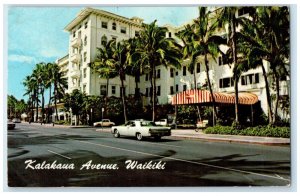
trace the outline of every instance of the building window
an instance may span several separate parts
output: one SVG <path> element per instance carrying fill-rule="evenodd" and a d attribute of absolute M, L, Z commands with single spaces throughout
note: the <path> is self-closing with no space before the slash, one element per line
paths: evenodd
<path fill-rule="evenodd" d="M 161 87 L 159 86 L 157 86 L 157 96 L 160 96 L 161 94 Z"/>
<path fill-rule="evenodd" d="M 85 36 L 84 39 L 84 46 L 88 45 L 87 44 L 87 36 Z"/>
<path fill-rule="evenodd" d="M 222 59 L 221 55 L 219 58 L 218 56 L 218 64 L 219 66 L 223 65 Z"/>
<path fill-rule="evenodd" d="M 170 70 L 170 77 L 173 78 L 174 76 L 174 69 L 172 67 Z"/>
<path fill-rule="evenodd" d="M 179 90 L 179 87 L 177 83 L 176 85 L 176 92 L 180 91 Z"/>
<path fill-rule="evenodd" d="M 199 73 L 200 73 L 200 69 L 201 67 L 200 63 L 197 63 L 196 66 L 196 72 Z"/>
<path fill-rule="evenodd" d="M 243 85 L 247 85 L 247 81 L 245 76 L 242 76 L 241 79 L 241 84 Z"/>
<path fill-rule="evenodd" d="M 113 22 L 112 25 L 112 30 L 116 30 L 117 26 L 115 22 Z"/>
<path fill-rule="evenodd" d="M 107 29 L 107 22 L 102 22 L 101 25 L 101 27 Z"/>
<path fill-rule="evenodd" d="M 187 89 L 187 85 L 183 85 L 183 91 L 186 91 Z"/>
<path fill-rule="evenodd" d="M 186 76 L 186 66 L 184 66 L 183 69 L 183 76 Z"/>
<path fill-rule="evenodd" d="M 73 37 L 74 39 L 76 35 L 76 31 L 73 31 Z"/>
<path fill-rule="evenodd" d="M 138 37 L 139 35 L 139 31 L 135 31 L 135 36 Z"/>
<path fill-rule="evenodd" d="M 254 74 L 249 74 L 248 77 L 249 84 L 253 84 L 253 78 Z"/>
<path fill-rule="evenodd" d="M 227 77 L 229 78 L 223 78 L 219 80 L 219 88 L 227 88 L 233 86 L 233 78 L 231 77 Z"/>
<path fill-rule="evenodd" d="M 172 86 L 170 86 L 170 93 L 171 95 L 174 94 L 174 87 Z"/>
<path fill-rule="evenodd" d="M 84 52 L 84 62 L 86 62 L 87 58 L 87 52 Z"/>
<path fill-rule="evenodd" d="M 178 71 L 176 71 L 175 75 L 178 76 Z"/>
<path fill-rule="evenodd" d="M 126 34 L 126 27 L 121 27 L 120 32 L 124 34 Z"/>
<path fill-rule="evenodd" d="M 101 44 L 102 46 L 106 46 L 107 42 L 107 38 L 104 34 L 101 39 Z"/>
<path fill-rule="evenodd" d="M 105 85 L 100 85 L 100 95 L 105 96 L 106 96 L 107 88 L 107 86 Z"/>
<path fill-rule="evenodd" d="M 170 31 L 169 33 L 169 38 L 171 38 L 172 37 L 172 33 Z"/>
<path fill-rule="evenodd" d="M 84 28 L 87 29 L 88 25 L 88 22 L 85 22 Z"/>
<path fill-rule="evenodd" d="M 156 78 L 160 78 L 160 69 L 157 70 Z"/>
<path fill-rule="evenodd" d="M 257 72 L 255 75 L 255 84 L 259 83 L 259 74 Z"/>
<path fill-rule="evenodd" d="M 87 69 L 85 67 L 83 70 L 83 78 L 86 78 L 86 73 Z"/>
<path fill-rule="evenodd" d="M 147 73 L 145 76 L 145 81 L 149 81 L 148 80 L 149 75 Z"/>
<path fill-rule="evenodd" d="M 81 25 L 79 25 L 78 30 L 81 29 Z"/>
<path fill-rule="evenodd" d="M 83 87 L 83 93 L 86 93 L 86 84 L 84 84 Z"/>
<path fill-rule="evenodd" d="M 111 94 L 114 95 L 116 94 L 116 86 L 111 86 Z"/>

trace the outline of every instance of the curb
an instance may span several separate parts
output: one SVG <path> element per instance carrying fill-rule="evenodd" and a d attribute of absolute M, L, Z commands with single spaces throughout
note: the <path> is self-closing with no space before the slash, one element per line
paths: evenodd
<path fill-rule="evenodd" d="M 255 141 L 243 140 L 233 139 L 215 138 L 206 138 L 194 136 L 176 135 L 172 135 L 169 137 L 180 138 L 181 138 L 193 140 L 199 140 L 210 141 L 221 142 L 236 143 L 253 144 L 265 145 L 276 146 L 289 146 L 290 144 L 290 142 L 273 142 Z"/>

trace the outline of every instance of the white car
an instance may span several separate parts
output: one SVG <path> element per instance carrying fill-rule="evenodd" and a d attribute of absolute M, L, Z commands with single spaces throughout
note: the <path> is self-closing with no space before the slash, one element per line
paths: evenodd
<path fill-rule="evenodd" d="M 97 127 L 99 126 L 104 127 L 110 127 L 115 125 L 116 124 L 108 119 L 103 119 L 102 121 L 93 123 L 94 126 Z"/>
<path fill-rule="evenodd" d="M 117 138 L 121 136 L 130 136 L 135 137 L 138 139 L 136 140 L 141 140 L 145 137 L 154 137 L 155 139 L 159 139 L 163 136 L 170 136 L 171 134 L 171 128 L 169 127 L 165 127 L 157 126 L 153 121 L 137 120 L 131 120 L 124 124 L 126 125 L 117 126 L 113 126 L 111 129 L 112 134 Z"/>

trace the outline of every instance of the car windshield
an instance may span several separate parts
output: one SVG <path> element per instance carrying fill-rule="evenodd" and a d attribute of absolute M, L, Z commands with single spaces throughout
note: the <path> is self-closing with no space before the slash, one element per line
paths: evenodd
<path fill-rule="evenodd" d="M 156 124 L 152 121 L 142 121 L 141 124 L 141 126 L 156 126 Z"/>

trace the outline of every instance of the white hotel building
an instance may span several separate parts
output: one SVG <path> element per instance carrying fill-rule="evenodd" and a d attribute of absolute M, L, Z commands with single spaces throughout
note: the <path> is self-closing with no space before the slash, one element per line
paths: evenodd
<path fill-rule="evenodd" d="M 141 29 L 143 20 L 137 17 L 128 18 L 101 10 L 90 8 L 85 8 L 65 27 L 65 31 L 69 32 L 69 49 L 68 54 L 57 61 L 68 80 L 68 87 L 67 92 L 69 93 L 76 89 L 80 90 L 88 95 L 105 95 L 106 89 L 106 78 L 99 78 L 98 74 L 92 72 L 88 65 L 91 62 L 95 59 L 97 52 L 97 48 L 102 46 L 102 43 L 114 39 L 119 41 L 136 36 Z M 193 88 L 194 82 L 193 76 L 183 64 L 182 69 L 166 68 L 160 65 L 157 69 L 157 88 L 158 104 L 164 104 L 170 103 L 173 95 L 179 92 Z M 210 76 L 214 92 L 226 92 L 230 93 L 234 92 L 232 77 L 232 69 L 227 64 L 223 64 L 221 56 L 216 61 L 209 59 Z M 239 91 L 246 91 L 256 94 L 261 103 L 262 110 L 267 114 L 266 90 L 261 68 L 256 68 L 243 73 L 239 83 Z M 197 87 L 202 87 L 206 82 L 206 77 L 204 63 L 204 59 L 200 56 L 195 66 L 197 81 Z M 140 77 L 139 87 L 140 91 L 144 96 L 144 104 L 150 104 L 150 82 L 148 79 L 148 74 L 145 74 Z M 108 96 L 120 96 L 120 89 L 121 85 L 119 77 L 117 77 L 109 80 Z M 135 94 L 135 79 L 131 76 L 126 76 L 125 86 L 126 96 Z M 169 29 L 165 37 L 172 37 L 180 43 L 180 41 L 174 34 L 183 29 L 183 26 L 177 27 L 169 25 L 164 25 Z M 281 81 L 281 95 L 285 95 L 289 94 L 289 77 L 288 80 Z M 268 64 L 266 61 L 264 65 L 268 72 Z"/>

